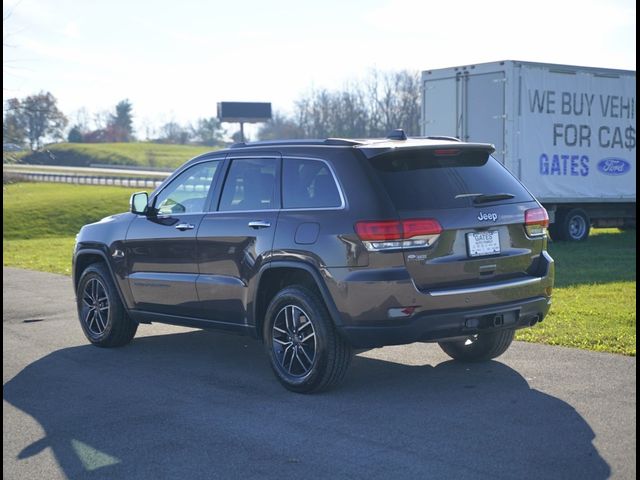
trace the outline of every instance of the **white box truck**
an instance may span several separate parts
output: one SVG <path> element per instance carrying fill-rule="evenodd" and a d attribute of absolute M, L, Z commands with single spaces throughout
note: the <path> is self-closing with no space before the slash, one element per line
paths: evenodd
<path fill-rule="evenodd" d="M 422 76 L 422 134 L 426 136 L 450 135 L 465 141 L 492 142 L 496 147 L 495 156 L 521 180 L 549 211 L 553 239 L 580 240 L 587 238 L 591 226 L 635 228 L 636 198 L 636 72 L 632 71 L 515 61 L 500 61 L 488 63 L 423 71 Z"/>

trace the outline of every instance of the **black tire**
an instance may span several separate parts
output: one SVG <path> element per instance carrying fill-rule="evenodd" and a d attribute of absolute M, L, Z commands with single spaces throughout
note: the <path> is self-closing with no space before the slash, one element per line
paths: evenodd
<path fill-rule="evenodd" d="M 263 337 L 266 351 L 276 377 L 284 387 L 293 392 L 302 393 L 316 392 L 330 388 L 343 380 L 352 358 L 352 350 L 349 344 L 337 333 L 326 307 L 317 294 L 301 286 L 292 286 L 283 289 L 275 295 L 266 312 L 263 327 Z"/>
<path fill-rule="evenodd" d="M 440 346 L 445 353 L 455 360 L 467 362 L 477 362 L 486 361 L 497 357 L 503 354 L 510 346 L 514 338 L 515 330 L 509 329 L 488 333 L 481 333 L 466 340 L 447 342 L 439 342 Z"/>
<path fill-rule="evenodd" d="M 589 217 L 585 211 L 579 208 L 575 208 L 568 210 L 560 210 L 556 215 L 556 222 L 550 226 L 550 233 L 553 240 L 576 241 L 583 241 L 588 238 L 591 226 Z"/>
<path fill-rule="evenodd" d="M 556 213 L 556 222 L 550 224 L 548 228 L 549 235 L 552 241 L 557 242 L 565 240 L 562 230 L 559 223 L 559 217 Z"/>
<path fill-rule="evenodd" d="M 132 339 L 137 331 L 138 323 L 133 321 L 127 314 L 106 266 L 100 263 L 94 263 L 85 269 L 80 278 L 76 294 L 79 320 L 84 333 L 88 340 L 93 344 L 100 347 L 116 347 L 128 344 Z"/>

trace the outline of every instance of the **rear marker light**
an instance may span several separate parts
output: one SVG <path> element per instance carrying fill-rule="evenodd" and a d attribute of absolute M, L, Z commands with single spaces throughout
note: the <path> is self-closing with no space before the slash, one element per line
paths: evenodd
<path fill-rule="evenodd" d="M 393 308 L 388 309 L 388 318 L 403 318 L 410 317 L 414 313 L 417 308 L 416 306 L 409 306 L 405 307 Z"/>
<path fill-rule="evenodd" d="M 540 207 L 541 208 L 530 209 L 525 212 L 525 228 L 528 236 L 533 237 L 543 236 L 547 233 L 547 229 L 549 225 L 549 218 L 547 212 L 544 208 Z"/>
<path fill-rule="evenodd" d="M 426 248 L 433 244 L 441 232 L 442 228 L 437 220 L 433 219 L 409 219 L 400 221 L 393 220 L 375 221 L 360 221 L 355 224 L 355 231 L 366 247 L 370 251 L 384 251 L 404 249 Z"/>

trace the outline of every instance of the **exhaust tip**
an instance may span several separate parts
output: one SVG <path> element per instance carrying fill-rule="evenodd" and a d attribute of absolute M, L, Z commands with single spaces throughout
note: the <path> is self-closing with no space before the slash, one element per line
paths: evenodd
<path fill-rule="evenodd" d="M 535 325 L 541 321 L 540 315 L 536 315 L 530 320 L 529 325 L 530 327 Z"/>

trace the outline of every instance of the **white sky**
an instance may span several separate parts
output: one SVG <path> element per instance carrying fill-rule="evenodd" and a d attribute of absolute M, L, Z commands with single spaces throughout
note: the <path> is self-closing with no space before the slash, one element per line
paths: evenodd
<path fill-rule="evenodd" d="M 289 111 L 296 97 L 312 88 L 336 88 L 366 75 L 369 68 L 421 70 L 507 59 L 627 69 L 636 69 L 636 9 L 634 0 L 540 0 L 530 1 L 472 0 L 436 1 L 420 0 L 297 1 L 261 0 L 212 1 L 54 0 L 3 0 L 4 26 L 3 98 L 20 97 L 43 90 L 54 93 L 63 111 L 69 115 L 83 106 L 92 112 L 113 108 L 118 101 L 127 98 L 132 101 L 139 135 L 144 123 L 159 125 L 171 120 L 182 122 L 215 115 L 217 101 L 270 101 L 277 110 Z"/>

